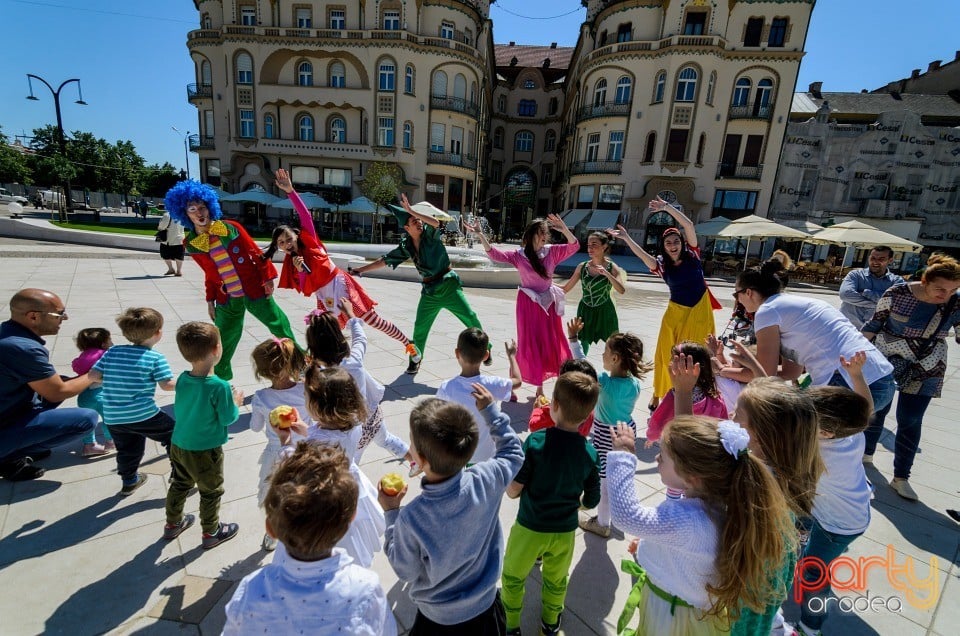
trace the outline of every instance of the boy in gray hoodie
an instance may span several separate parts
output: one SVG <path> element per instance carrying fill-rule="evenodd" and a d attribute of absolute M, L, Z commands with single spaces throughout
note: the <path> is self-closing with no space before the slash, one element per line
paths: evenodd
<path fill-rule="evenodd" d="M 386 518 L 385 552 L 397 576 L 410 584 L 410 595 L 419 610 L 409 635 L 493 636 L 506 634 L 504 609 L 497 588 L 503 561 L 504 541 L 499 518 L 499 509 L 503 494 L 524 462 L 521 442 L 510 426 L 510 418 L 501 412 L 491 393 L 483 385 L 473 384 L 473 396 L 496 444 L 496 456 L 465 469 L 478 443 L 478 428 L 473 416 L 461 405 L 434 398 L 424 400 L 411 412 L 411 455 L 423 470 L 422 493 L 401 510 L 400 505 L 407 488 L 393 497 L 380 490 L 379 499 Z"/>

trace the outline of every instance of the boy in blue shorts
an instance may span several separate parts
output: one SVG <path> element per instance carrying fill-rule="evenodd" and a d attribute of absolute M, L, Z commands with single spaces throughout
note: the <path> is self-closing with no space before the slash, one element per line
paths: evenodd
<path fill-rule="evenodd" d="M 162 338 L 163 316 L 153 308 L 130 308 L 119 316 L 116 321 L 124 337 L 133 344 L 113 346 L 99 359 L 89 373 L 91 379 L 102 382 L 103 422 L 109 429 L 117 448 L 117 469 L 122 481 L 120 496 L 128 496 L 145 483 L 148 475 L 137 472 L 145 450 L 146 438 L 159 442 L 168 450 L 174 426 L 174 420 L 157 406 L 154 399 L 156 386 L 171 392 L 176 388 L 172 372 L 164 355 L 152 349 Z"/>

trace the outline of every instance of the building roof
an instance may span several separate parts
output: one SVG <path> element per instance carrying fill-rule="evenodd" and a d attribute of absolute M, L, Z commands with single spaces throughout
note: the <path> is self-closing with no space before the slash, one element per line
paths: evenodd
<path fill-rule="evenodd" d="M 814 115 L 824 101 L 828 101 L 832 117 L 839 115 L 876 115 L 883 112 L 902 110 L 914 111 L 926 118 L 960 118 L 960 103 L 948 95 L 901 94 L 897 95 L 889 94 L 849 92 L 820 92 L 818 97 L 809 92 L 794 93 L 791 108 L 791 115 L 806 114 Z"/>
<path fill-rule="evenodd" d="M 515 66 L 519 68 L 530 67 L 542 68 L 545 58 L 550 60 L 550 69 L 568 69 L 575 47 L 559 47 L 554 43 L 550 45 L 518 45 L 512 42 L 508 44 L 494 44 L 496 67 L 511 67 L 511 61 L 515 56 L 518 60 Z"/>

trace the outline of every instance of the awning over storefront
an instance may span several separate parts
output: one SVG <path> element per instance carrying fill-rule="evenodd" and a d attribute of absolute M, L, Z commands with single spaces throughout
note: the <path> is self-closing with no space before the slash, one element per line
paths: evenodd
<path fill-rule="evenodd" d="M 586 226 L 586 230 L 602 230 L 615 227 L 619 219 L 620 210 L 594 210 Z"/>
<path fill-rule="evenodd" d="M 573 229 L 590 214 L 592 210 L 571 209 L 561 215 L 561 217 L 567 227 Z"/>

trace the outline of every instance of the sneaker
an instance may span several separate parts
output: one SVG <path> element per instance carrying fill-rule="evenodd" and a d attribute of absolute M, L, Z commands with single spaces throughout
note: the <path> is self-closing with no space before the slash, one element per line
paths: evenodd
<path fill-rule="evenodd" d="M 411 358 L 408 366 L 405 373 L 411 375 L 415 375 L 418 373 L 421 363 L 420 361 L 415 361 Z"/>
<path fill-rule="evenodd" d="M 561 613 L 554 624 L 550 624 L 546 623 L 542 618 L 541 621 L 541 630 L 540 632 L 542 636 L 552 636 L 558 634 L 560 627 L 562 619 L 562 613 Z"/>
<path fill-rule="evenodd" d="M 178 524 L 165 524 L 163 534 L 163 539 L 168 540 L 173 540 L 194 524 L 196 517 L 192 514 L 186 514 Z"/>
<path fill-rule="evenodd" d="M 175 275 L 175 271 L 171 270 L 169 270 L 162 275 L 167 276 Z"/>
<path fill-rule="evenodd" d="M 104 443 L 104 447 L 107 453 L 117 452 L 116 451 L 116 446 L 114 441 L 111 440 Z"/>
<path fill-rule="evenodd" d="M 415 345 L 411 342 L 406 345 L 405 350 L 406 355 L 410 358 L 411 361 L 419 363 L 422 359 L 422 357 L 418 351 Z"/>
<path fill-rule="evenodd" d="M 7 462 L 0 464 L 0 476 L 11 481 L 26 481 L 36 479 L 44 475 L 45 471 L 42 467 L 35 466 L 30 456 Z"/>
<path fill-rule="evenodd" d="M 893 478 L 890 483 L 891 486 L 899 496 L 910 501 L 918 501 L 919 497 L 909 483 L 907 479 L 901 478 Z"/>
<path fill-rule="evenodd" d="M 135 481 L 128 485 L 123 485 L 119 494 L 119 496 L 124 497 L 128 496 L 141 487 L 147 480 L 147 475 L 143 473 L 137 473 Z"/>
<path fill-rule="evenodd" d="M 83 443 L 81 455 L 86 458 L 91 457 L 96 457 L 105 455 L 109 453 L 104 446 L 94 442 L 92 443 Z"/>
<path fill-rule="evenodd" d="M 261 547 L 264 551 L 271 552 L 275 551 L 278 543 L 277 539 L 267 534 L 264 534 L 261 544 Z"/>
<path fill-rule="evenodd" d="M 235 537 L 238 532 L 239 528 L 238 524 L 234 523 L 224 523 L 220 522 L 218 531 L 213 534 L 204 533 L 202 539 L 202 548 L 206 550 L 217 546 Z"/>
<path fill-rule="evenodd" d="M 599 523 L 598 519 L 595 515 L 587 520 L 580 520 L 578 525 L 583 530 L 597 535 L 604 538 L 609 538 L 611 531 L 611 527 L 602 525 Z"/>
<path fill-rule="evenodd" d="M 868 466 L 872 466 L 874 462 L 873 461 L 874 457 L 873 454 L 864 454 L 862 457 L 862 464 Z"/>

